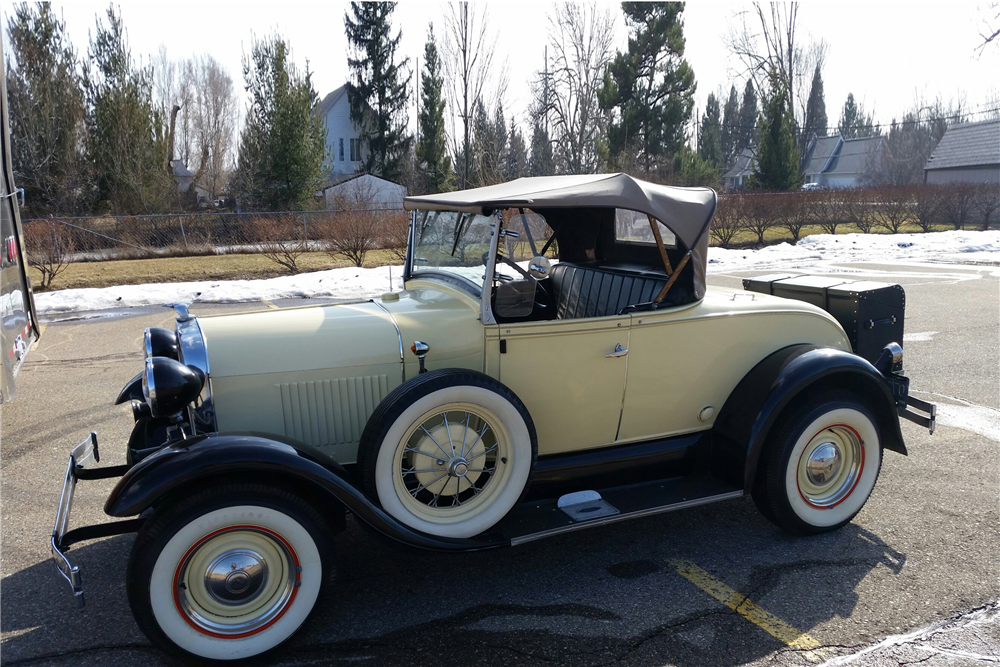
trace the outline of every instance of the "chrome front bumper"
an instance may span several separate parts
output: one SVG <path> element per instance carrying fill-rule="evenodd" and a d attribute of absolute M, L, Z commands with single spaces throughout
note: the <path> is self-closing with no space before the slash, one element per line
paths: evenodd
<path fill-rule="evenodd" d="M 82 608 L 85 604 L 79 567 L 72 565 L 66 555 L 70 545 L 80 541 L 137 531 L 145 519 L 134 519 L 90 526 L 69 530 L 70 516 L 77 480 L 102 479 L 122 476 L 130 469 L 127 465 L 103 467 L 96 467 L 100 457 L 96 432 L 91 432 L 90 436 L 74 448 L 70 454 L 51 539 L 51 553 L 58 573 L 69 584 L 77 606 Z"/>

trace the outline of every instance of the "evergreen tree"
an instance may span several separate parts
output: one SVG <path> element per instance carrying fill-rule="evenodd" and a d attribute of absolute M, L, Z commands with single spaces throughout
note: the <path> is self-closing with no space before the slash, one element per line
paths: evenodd
<path fill-rule="evenodd" d="M 546 176 L 555 174 L 554 159 L 551 141 L 545 126 L 543 114 L 535 114 L 532 130 L 531 142 L 527 168 L 528 176 Z"/>
<path fill-rule="evenodd" d="M 673 183 L 680 186 L 695 187 L 697 186 L 717 188 L 720 180 L 719 170 L 685 144 L 675 155 L 674 174 Z"/>
<path fill-rule="evenodd" d="M 770 77 L 770 86 L 769 97 L 765 100 L 763 113 L 760 120 L 760 139 L 757 154 L 757 166 L 748 180 L 748 188 L 753 189 L 773 191 L 787 191 L 797 189 L 804 181 L 799 173 L 799 151 L 795 144 L 792 112 L 788 105 L 788 96 L 781 78 L 772 70 Z"/>
<path fill-rule="evenodd" d="M 421 74 L 421 107 L 419 118 L 420 137 L 416 147 L 416 155 L 419 169 L 428 191 L 433 193 L 450 191 L 453 187 L 454 175 L 452 171 L 451 161 L 447 151 L 447 142 L 445 132 L 443 85 L 442 65 L 437 48 L 432 25 L 430 25 L 424 52 L 424 70 Z"/>
<path fill-rule="evenodd" d="M 708 95 L 705 112 L 701 121 L 698 140 L 698 152 L 701 158 L 717 169 L 722 168 L 724 161 L 722 147 L 722 131 L 719 102 L 713 93 Z"/>
<path fill-rule="evenodd" d="M 739 100 L 736 88 L 732 85 L 727 102 L 724 106 L 721 135 L 722 153 L 725 167 L 729 166 L 737 153 L 736 146 L 739 135 Z"/>
<path fill-rule="evenodd" d="M 813 133 L 818 137 L 823 137 L 827 135 L 827 127 L 828 123 L 825 102 L 823 82 L 819 63 L 815 68 L 806 110 L 806 114 L 803 129 L 803 145 L 806 145 Z"/>
<path fill-rule="evenodd" d="M 734 154 L 739 155 L 742 150 L 752 145 L 755 137 L 758 115 L 756 91 L 750 78 L 745 84 L 739 115 L 739 122 L 737 139 L 734 143 Z"/>
<path fill-rule="evenodd" d="M 398 30 L 393 38 L 390 19 L 395 8 L 396 2 L 351 2 L 349 12 L 345 12 L 345 31 L 354 56 L 347 57 L 351 78 L 346 85 L 352 120 L 361 128 L 362 141 L 368 151 L 364 169 L 388 180 L 399 180 L 402 162 L 413 140 L 406 132 L 408 96 L 406 67 L 409 61 L 405 57 L 398 65 L 395 60 L 402 33 Z"/>
<path fill-rule="evenodd" d="M 511 128 L 507 151 L 505 155 L 504 172 L 504 180 L 507 181 L 516 179 L 526 175 L 527 171 L 528 156 L 524 138 L 520 129 L 515 125 L 513 116 L 509 122 Z"/>
<path fill-rule="evenodd" d="M 83 213 L 89 207 L 91 191 L 81 141 L 84 119 L 84 96 L 75 53 L 66 35 L 65 24 L 54 15 L 49 3 L 14 4 L 14 14 L 8 21 L 9 46 L 13 57 L 8 57 L 6 75 L 10 113 L 11 157 L 15 183 L 24 188 L 31 215 Z"/>
<path fill-rule="evenodd" d="M 683 57 L 685 44 L 681 15 L 684 5 L 676 2 L 623 2 L 622 7 L 630 33 L 627 53 L 619 52 L 608 67 L 600 96 L 601 108 L 618 111 L 608 130 L 608 149 L 613 160 L 621 164 L 638 163 L 646 173 L 654 173 L 672 165 L 674 156 L 685 141 L 685 128 L 691 117 L 696 84 L 693 71 Z"/>
<path fill-rule="evenodd" d="M 160 212 L 177 205 L 177 186 L 168 170 L 169 150 L 164 119 L 155 111 L 152 101 L 152 68 L 138 68 L 132 60 L 122 21 L 112 5 L 107 11 L 107 26 L 99 18 L 88 49 L 89 62 L 83 78 L 87 106 L 86 123 L 86 140 L 88 157 L 97 188 L 97 198 L 116 215 L 125 215 Z"/>
<path fill-rule="evenodd" d="M 279 35 L 253 42 L 250 57 L 244 57 L 243 69 L 245 84 L 250 100 L 239 148 L 237 166 L 232 185 L 234 193 L 241 202 L 252 210 L 295 210 L 307 207 L 322 184 L 324 163 L 326 156 L 326 131 L 318 109 L 318 97 L 312 85 L 310 71 L 301 76 L 291 61 L 288 46 Z"/>
<path fill-rule="evenodd" d="M 862 106 L 856 103 L 853 93 L 849 93 L 842 111 L 838 128 L 842 136 L 847 139 L 871 136 L 880 134 L 880 131 L 874 128 L 874 120 L 872 115 L 866 114 Z"/>

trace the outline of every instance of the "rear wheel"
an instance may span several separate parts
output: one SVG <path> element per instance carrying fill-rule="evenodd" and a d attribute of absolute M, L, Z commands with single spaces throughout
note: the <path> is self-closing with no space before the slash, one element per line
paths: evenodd
<path fill-rule="evenodd" d="M 154 514 L 136 539 L 128 566 L 127 589 L 130 606 L 141 630 L 155 645 L 184 659 L 227 661 L 252 657 L 267 652 L 291 637 L 310 614 L 331 572 L 329 530 L 314 508 L 291 492 L 255 484 L 239 484 L 206 491 Z"/>
<path fill-rule="evenodd" d="M 872 492 L 880 470 L 882 449 L 877 422 L 857 396 L 846 392 L 834 392 L 796 407 L 776 428 L 764 454 L 763 466 L 753 492 L 755 502 L 768 519 L 789 532 L 802 535 L 831 531 L 845 525 L 859 512 Z"/>

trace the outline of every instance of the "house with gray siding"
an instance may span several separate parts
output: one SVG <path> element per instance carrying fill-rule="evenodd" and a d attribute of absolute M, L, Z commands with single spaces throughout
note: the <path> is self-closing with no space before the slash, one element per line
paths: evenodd
<path fill-rule="evenodd" d="M 926 164 L 924 171 L 925 183 L 934 184 L 957 182 L 1000 184 L 1000 119 L 952 126 L 948 128 Z"/>
<path fill-rule="evenodd" d="M 327 172 L 333 175 L 352 174 L 361 169 L 369 152 L 361 140 L 361 130 L 351 118 L 346 86 L 341 86 L 328 94 L 321 101 L 319 107 L 327 135 Z"/>
<path fill-rule="evenodd" d="M 732 168 L 723 175 L 723 180 L 727 190 L 736 190 L 741 189 L 745 186 L 746 180 L 755 170 L 757 166 L 755 149 L 748 147 L 743 149 L 736 159 Z"/>

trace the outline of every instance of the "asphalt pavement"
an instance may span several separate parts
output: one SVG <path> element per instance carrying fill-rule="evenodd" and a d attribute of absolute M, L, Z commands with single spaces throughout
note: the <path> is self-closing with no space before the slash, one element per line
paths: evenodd
<path fill-rule="evenodd" d="M 916 395 L 940 404 L 942 420 L 935 434 L 903 421 L 909 457 L 887 452 L 874 494 L 853 522 L 837 532 L 809 538 L 790 537 L 762 518 L 748 497 L 578 532 L 514 548 L 474 554 L 442 555 L 400 548 L 353 523 L 337 539 L 337 583 L 302 631 L 266 664 L 285 665 L 678 665 L 976 665 L 1000 662 L 1000 275 L 1000 267 L 842 264 L 820 267 L 826 273 L 902 283 L 907 294 L 905 367 Z M 125 595 L 124 570 L 134 536 L 125 535 L 82 544 L 71 551 L 83 574 L 88 607 L 76 610 L 49 557 L 48 542 L 69 449 L 95 430 L 102 444 L 102 464 L 122 463 L 132 420 L 128 407 L 111 405 L 120 388 L 141 368 L 140 340 L 145 326 L 172 326 L 173 313 L 160 307 L 51 320 L 18 377 L 19 397 L 0 414 L 0 658 L 5 665 L 174 665 L 150 645 L 132 620 Z M 73 507 L 74 525 L 107 520 L 101 508 L 115 480 L 81 483 Z M 234 306 L 195 305 L 195 314 L 269 307 L 265 303 Z M 710 276 L 710 283 L 733 286 L 750 273 Z"/>

